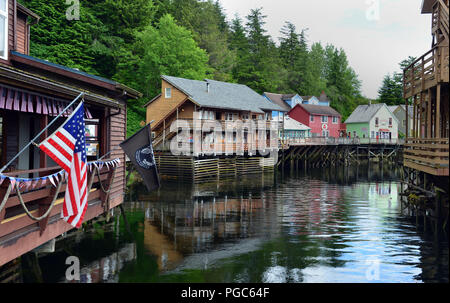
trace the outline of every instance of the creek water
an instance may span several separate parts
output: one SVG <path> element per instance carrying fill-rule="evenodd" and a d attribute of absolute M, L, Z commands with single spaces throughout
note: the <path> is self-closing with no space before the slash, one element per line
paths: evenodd
<path fill-rule="evenodd" d="M 400 184 L 396 166 L 365 163 L 357 167 L 322 168 L 243 177 L 228 180 L 208 181 L 198 183 L 163 180 L 160 190 L 148 194 L 141 183 L 129 188 L 124 205 L 127 223 L 117 210 L 109 224 L 96 223 L 86 232 L 57 243 L 57 252 L 39 258 L 45 282 L 65 282 L 66 256 L 74 255 L 79 257 L 81 265 L 81 282 L 329 282 L 371 283 L 376 282 L 448 282 L 448 239 L 445 235 L 437 239 L 433 233 L 424 231 L 409 218 L 402 214 L 399 194 Z"/>

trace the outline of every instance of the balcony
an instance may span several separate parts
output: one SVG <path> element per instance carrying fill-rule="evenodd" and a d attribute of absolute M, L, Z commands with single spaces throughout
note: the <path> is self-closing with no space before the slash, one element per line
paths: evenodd
<path fill-rule="evenodd" d="M 434 47 L 415 61 L 404 70 L 404 98 L 409 98 L 418 94 L 430 88 L 435 86 L 439 83 L 445 82 L 449 83 L 449 53 L 448 46 L 438 46 L 440 45 Z"/>
<path fill-rule="evenodd" d="M 437 176 L 449 176 L 449 138 L 434 139 L 407 138 L 404 150 L 404 166 Z"/>
<path fill-rule="evenodd" d="M 66 187 L 66 181 L 55 181 L 54 187 L 50 181 L 46 182 L 42 181 L 25 184 L 21 183 L 19 195 L 16 186 L 12 186 L 10 179 L 6 177 L 0 185 L 0 247 L 2 251 L 0 258 L 0 265 L 5 263 L 64 232 L 73 228 L 61 219 L 61 213 Z M 92 184 L 88 196 L 88 208 L 84 217 L 84 222 L 93 218 L 117 205 L 118 201 L 113 197 L 109 197 L 109 193 L 105 193 L 102 189 L 111 189 L 115 168 L 111 165 L 99 168 L 99 174 L 96 173 L 96 169 L 88 170 L 88 182 L 92 180 Z M 4 173 L 5 176 L 17 178 L 19 176 L 38 174 L 47 176 L 61 171 L 59 167 Z M 9 246 L 9 242 L 17 242 L 19 246 Z M 53 228 L 47 228 L 50 224 Z"/>

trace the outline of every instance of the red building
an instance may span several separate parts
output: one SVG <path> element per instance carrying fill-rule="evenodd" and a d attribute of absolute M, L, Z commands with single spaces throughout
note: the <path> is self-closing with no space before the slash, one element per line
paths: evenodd
<path fill-rule="evenodd" d="M 310 127 L 311 129 L 311 133 L 313 137 L 340 137 L 341 125 L 341 115 L 337 111 L 332 108 L 328 106 L 324 106 L 307 104 L 298 104 L 288 112 L 289 117 L 290 117 L 301 123 Z"/>

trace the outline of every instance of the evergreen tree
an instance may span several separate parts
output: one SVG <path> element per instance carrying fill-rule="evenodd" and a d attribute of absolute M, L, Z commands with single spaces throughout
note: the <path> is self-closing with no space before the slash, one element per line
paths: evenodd
<path fill-rule="evenodd" d="M 128 135 L 134 133 L 139 127 L 139 122 L 143 120 L 145 116 L 145 111 L 142 107 L 149 99 L 154 97 L 160 92 L 161 82 L 160 75 L 167 75 L 200 80 L 204 79 L 208 70 L 208 55 L 204 50 L 200 49 L 194 40 L 191 32 L 184 28 L 176 24 L 174 19 L 171 15 L 166 15 L 161 18 L 156 27 L 151 25 L 147 26 L 144 30 L 136 34 L 136 41 L 133 45 L 133 60 L 127 60 L 120 63 L 121 71 L 118 76 L 126 83 L 144 93 L 144 98 L 129 105 Z"/>

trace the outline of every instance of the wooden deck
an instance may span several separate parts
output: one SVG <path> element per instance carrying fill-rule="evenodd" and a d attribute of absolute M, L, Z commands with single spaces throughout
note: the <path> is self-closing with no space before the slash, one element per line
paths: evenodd
<path fill-rule="evenodd" d="M 281 140 L 280 143 L 280 149 L 289 149 L 290 147 L 301 146 L 327 146 L 350 145 L 404 145 L 404 139 L 384 139 L 362 138 L 344 138 L 322 137 L 311 137 L 309 138 L 296 138 Z"/>
<path fill-rule="evenodd" d="M 39 221 L 32 219 L 24 210 L 16 192 L 12 191 L 5 203 L 4 207 L 0 213 L 0 266 L 18 257 L 56 237 L 74 228 L 61 219 L 61 212 L 67 182 L 63 182 L 52 209 L 45 218 Z M 88 207 L 83 222 L 87 221 L 100 215 L 122 203 L 123 199 L 122 191 L 119 195 L 114 192 L 114 186 L 110 187 L 111 189 L 110 195 L 104 193 L 101 189 L 100 180 L 105 188 L 109 188 L 111 182 L 115 183 L 112 178 L 113 174 L 113 168 L 101 167 L 100 173 L 100 177 L 93 173 L 96 171 L 88 172 L 88 181 L 93 177 L 93 184 L 88 196 Z M 47 212 L 52 201 L 56 193 L 56 187 L 49 185 L 45 185 L 22 193 L 22 200 L 32 216 L 37 217 L 42 216 Z M 60 170 L 59 166 L 53 168 L 9 173 L 6 175 L 13 176 L 22 175 L 26 173 L 39 171 L 41 173 L 48 173 Z M 5 180 L 0 187 L 0 196 L 3 200 L 10 184 L 9 180 Z"/>
<path fill-rule="evenodd" d="M 409 138 L 405 144 L 404 155 L 404 165 L 407 167 L 428 173 L 432 175 L 441 176 L 449 176 L 449 138 L 435 139 L 423 139 Z"/>

